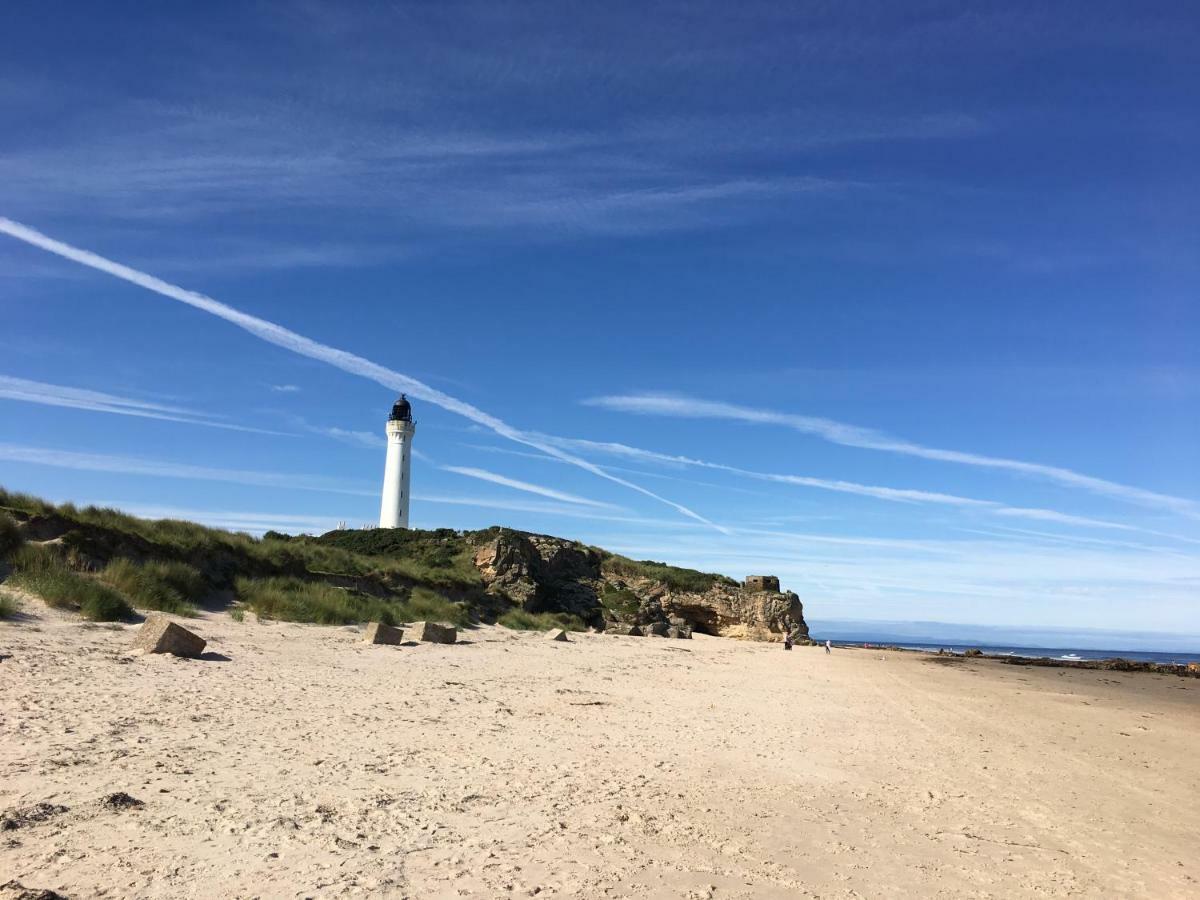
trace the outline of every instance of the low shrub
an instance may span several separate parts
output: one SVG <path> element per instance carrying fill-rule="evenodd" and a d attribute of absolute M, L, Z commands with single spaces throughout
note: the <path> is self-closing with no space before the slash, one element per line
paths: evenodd
<path fill-rule="evenodd" d="M 666 583 L 672 590 L 699 593 L 705 593 L 716 584 L 736 586 L 736 582 L 726 576 L 672 566 L 665 563 L 648 560 L 637 561 L 613 554 L 605 558 L 602 565 L 604 571 L 628 577 L 645 577 Z"/>
<path fill-rule="evenodd" d="M 114 621 L 131 617 L 134 611 L 121 593 L 95 579 L 71 570 L 57 554 L 42 547 L 27 544 L 10 556 L 15 571 L 10 579 L 15 585 L 41 597 L 47 604 L 55 608 L 78 611 L 86 618 L 96 621 Z"/>
<path fill-rule="evenodd" d="M 516 630 L 543 631 L 558 628 L 570 631 L 586 631 L 586 626 L 581 619 L 573 615 L 562 613 L 532 613 L 519 608 L 515 608 L 505 613 L 497 620 L 500 625 Z"/>
<path fill-rule="evenodd" d="M 638 596 L 632 591 L 626 588 L 618 588 L 610 584 L 605 584 L 604 589 L 600 597 L 601 604 L 606 608 L 621 616 L 631 616 L 638 612 L 640 604 Z"/>
<path fill-rule="evenodd" d="M 24 544 L 24 538 L 15 520 L 4 512 L 0 512 L 0 560 L 6 559 Z"/>
<path fill-rule="evenodd" d="M 11 595 L 0 590 L 0 619 L 6 619 L 14 617 L 18 612 L 20 608 L 20 604 L 18 600 Z"/>
<path fill-rule="evenodd" d="M 198 570 L 186 564 L 172 561 L 150 561 L 140 564 L 124 558 L 118 558 L 111 561 L 99 576 L 101 580 L 120 591 L 138 608 L 156 610 L 184 616 L 195 616 L 197 611 L 193 601 L 202 598 L 209 588 Z"/>

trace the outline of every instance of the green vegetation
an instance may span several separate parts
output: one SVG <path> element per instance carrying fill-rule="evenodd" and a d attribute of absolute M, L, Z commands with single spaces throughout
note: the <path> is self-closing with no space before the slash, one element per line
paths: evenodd
<path fill-rule="evenodd" d="M 385 600 L 321 582 L 289 577 L 270 577 L 266 578 L 237 578 L 236 591 L 239 601 L 262 618 L 325 624 L 348 624 L 370 621 L 379 621 L 389 624 L 420 620 L 444 621 L 463 626 L 468 620 L 467 611 L 459 604 L 451 602 L 427 589 L 414 588 L 407 599 Z"/>
<path fill-rule="evenodd" d="M 237 578 L 236 593 L 239 600 L 261 618 L 324 624 L 346 624 L 375 620 L 394 625 L 396 618 L 391 604 L 321 582 L 310 581 L 297 578 L 276 576 L 264 578 Z"/>
<path fill-rule="evenodd" d="M 397 621 L 432 621 L 453 624 L 461 627 L 470 623 L 470 614 L 463 604 L 450 601 L 427 588 L 415 587 L 406 601 L 400 604 L 397 614 Z"/>
<path fill-rule="evenodd" d="M 606 583 L 600 598 L 601 603 L 605 608 L 622 617 L 630 617 L 637 613 L 640 603 L 639 598 L 631 590 L 618 588 Z"/>
<path fill-rule="evenodd" d="M 245 609 L 240 606 L 236 606 L 229 609 L 229 614 L 232 620 L 240 623 L 244 621 L 245 613 Z"/>
<path fill-rule="evenodd" d="M 197 569 L 184 563 L 173 561 L 150 561 L 140 564 L 125 558 L 118 558 L 111 561 L 100 574 L 100 579 L 126 596 L 133 605 L 140 609 L 157 610 L 183 616 L 195 616 L 197 611 L 193 601 L 201 599 L 208 591 L 207 583 Z"/>
<path fill-rule="evenodd" d="M 736 582 L 726 576 L 671 566 L 665 563 L 647 560 L 637 561 L 613 554 L 606 554 L 601 567 L 605 572 L 626 577 L 641 577 L 653 579 L 667 584 L 672 590 L 699 593 L 704 593 L 717 584 L 736 586 Z"/>
<path fill-rule="evenodd" d="M 380 529 L 334 531 L 317 537 L 269 532 L 262 540 L 184 521 L 139 519 L 114 509 L 50 504 L 41 499 L 0 489 L 0 558 L 11 561 L 13 583 L 43 596 L 49 604 L 79 610 L 92 618 L 122 618 L 134 607 L 192 616 L 196 604 L 212 594 L 232 591 L 240 602 L 230 613 L 240 621 L 247 609 L 264 618 L 335 624 L 377 620 L 394 623 L 426 619 L 463 625 L 477 618 L 523 629 L 584 628 L 584 622 L 574 616 L 551 613 L 532 614 L 511 607 L 501 594 L 489 594 L 473 559 L 476 547 L 503 536 L 520 537 L 520 533 L 497 527 L 480 531 Z M 560 573 L 563 579 L 595 582 L 595 563 L 609 581 L 630 580 L 630 587 L 599 583 L 601 605 L 624 619 L 638 612 L 640 588 L 635 579 L 651 579 L 675 591 L 704 592 L 719 584 L 735 585 L 730 579 L 648 560 L 637 561 L 579 544 L 578 571 Z M 22 543 L 22 532 L 55 538 L 52 545 Z M 96 577 L 81 573 L 100 562 L 108 563 Z M 35 519 L 30 528 L 18 528 L 14 520 Z"/>
<path fill-rule="evenodd" d="M 316 538 L 292 538 L 290 544 L 298 541 L 329 552 L 339 551 L 351 557 L 372 559 L 380 574 L 396 576 L 433 588 L 458 589 L 472 589 L 480 586 L 480 577 L 472 562 L 472 548 L 462 533 L 449 529 L 422 530 L 414 529 L 335 530 Z"/>
<path fill-rule="evenodd" d="M 562 613 L 533 613 L 517 608 L 505 613 L 497 620 L 499 624 L 514 630 L 546 631 L 551 629 L 560 628 L 565 630 L 581 632 L 586 630 L 586 625 L 582 620 L 573 615 Z"/>
<path fill-rule="evenodd" d="M 14 617 L 18 612 L 20 608 L 20 604 L 15 597 L 0 590 L 0 619 L 5 619 Z"/>
<path fill-rule="evenodd" d="M 14 519 L 4 512 L 0 512 L 0 560 L 6 559 L 24 544 L 24 539 Z"/>
<path fill-rule="evenodd" d="M 96 621 L 114 621 L 131 617 L 134 611 L 118 591 L 87 576 L 71 570 L 58 554 L 41 546 L 25 545 L 10 556 L 15 571 L 10 580 L 13 584 L 39 596 L 49 605 L 55 608 L 78 611 L 86 618 Z"/>

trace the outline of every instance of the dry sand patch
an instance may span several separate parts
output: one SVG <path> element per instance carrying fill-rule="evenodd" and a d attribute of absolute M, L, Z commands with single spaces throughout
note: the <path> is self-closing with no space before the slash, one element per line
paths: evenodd
<path fill-rule="evenodd" d="M 358 629 L 245 621 L 210 614 L 192 622 L 215 655 L 206 660 L 132 656 L 132 629 L 85 628 L 68 617 L 28 605 L 33 616 L 0 632 L 0 811 L 50 804 L 68 811 L 0 834 L 0 871 L 29 887 L 53 888 L 70 897 L 543 896 L 613 897 L 1090 896 L 1189 896 L 1200 892 L 1194 849 L 1200 845 L 1199 681 L 1161 676 L 1009 667 L 978 660 L 951 667 L 928 665 L 917 655 L 748 644 L 699 636 L 685 647 L 668 639 L 574 635 L 566 645 L 496 627 L 468 630 L 459 645 L 378 646 L 361 643 Z M 120 791 L 145 805 L 114 808 L 100 801 Z"/>

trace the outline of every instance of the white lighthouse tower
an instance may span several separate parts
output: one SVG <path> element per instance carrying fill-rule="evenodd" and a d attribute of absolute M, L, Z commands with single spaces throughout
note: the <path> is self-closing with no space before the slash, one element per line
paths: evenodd
<path fill-rule="evenodd" d="M 387 448 L 379 528 L 407 528 L 409 523 L 410 480 L 412 438 L 415 432 L 415 424 L 412 419 L 411 406 L 403 394 L 393 406 L 391 414 L 386 424 Z"/>

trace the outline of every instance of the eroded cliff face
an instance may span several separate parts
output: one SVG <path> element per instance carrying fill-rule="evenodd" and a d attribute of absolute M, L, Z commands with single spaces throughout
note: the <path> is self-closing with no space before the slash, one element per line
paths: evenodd
<path fill-rule="evenodd" d="M 600 625 L 598 584 L 601 558 L 599 551 L 563 539 L 517 532 L 504 529 L 475 549 L 474 562 L 484 581 L 488 593 L 506 596 L 530 612 L 562 612 L 575 615 L 589 624 Z"/>
<path fill-rule="evenodd" d="M 662 633 L 669 628 L 730 637 L 759 640 L 780 640 L 789 632 L 797 641 L 809 638 L 801 602 L 794 592 L 752 591 L 713 576 L 705 590 L 677 589 L 663 579 L 620 571 L 602 551 L 559 538 L 502 530 L 492 533 L 475 548 L 474 560 L 489 593 L 509 598 L 531 612 L 567 612 L 598 628 L 637 626 L 645 633 Z"/>

